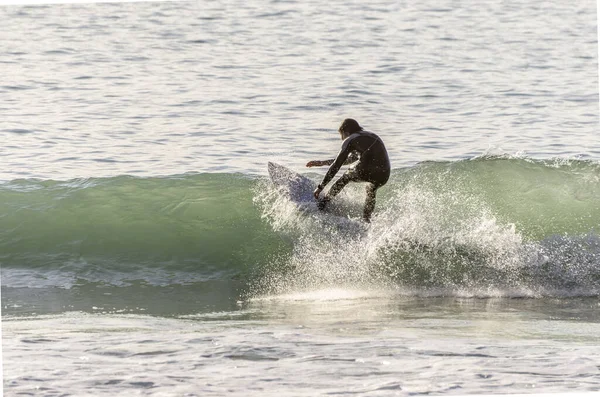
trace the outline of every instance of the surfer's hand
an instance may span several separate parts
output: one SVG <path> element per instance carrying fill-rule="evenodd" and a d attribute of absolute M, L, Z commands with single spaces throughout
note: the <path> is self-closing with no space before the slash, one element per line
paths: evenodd
<path fill-rule="evenodd" d="M 324 162 L 316 160 L 314 161 L 309 161 L 306 165 L 306 167 L 322 166 Z"/>
<path fill-rule="evenodd" d="M 319 200 L 319 196 L 323 189 L 324 188 L 319 185 L 314 191 L 313 195 L 317 201 Z"/>

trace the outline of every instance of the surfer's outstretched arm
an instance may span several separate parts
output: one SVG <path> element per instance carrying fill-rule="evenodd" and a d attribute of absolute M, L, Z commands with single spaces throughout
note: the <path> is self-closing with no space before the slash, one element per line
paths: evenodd
<path fill-rule="evenodd" d="M 325 166 L 329 166 L 334 163 L 334 159 L 329 159 L 331 160 L 326 160 L 322 161 L 318 160 L 310 161 L 306 164 L 306 167 Z"/>
<path fill-rule="evenodd" d="M 310 161 L 306 164 L 306 167 L 325 166 L 331 166 L 335 161 L 335 159 L 331 159 L 322 161 L 318 160 Z M 343 165 L 348 165 L 353 163 L 357 161 L 360 157 L 358 153 L 356 152 L 351 152 L 348 156 L 346 160 L 344 161 Z"/>

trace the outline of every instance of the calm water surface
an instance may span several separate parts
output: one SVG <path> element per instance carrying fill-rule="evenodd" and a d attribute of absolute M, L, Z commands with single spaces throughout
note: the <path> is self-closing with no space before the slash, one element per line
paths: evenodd
<path fill-rule="evenodd" d="M 596 3 L 485 1 L 459 7 L 451 1 L 399 2 L 259 2 L 225 1 L 71 5 L 9 6 L 0 8 L 4 22 L 0 36 L 3 82 L 0 89 L 3 99 L 0 132 L 4 138 L 1 178 L 36 177 L 50 179 L 128 174 L 147 176 L 194 172 L 236 172 L 264 174 L 266 157 L 298 167 L 316 156 L 329 158 L 339 147 L 337 128 L 345 116 L 356 118 L 365 127 L 381 134 L 390 148 L 394 168 L 426 160 L 456 160 L 486 153 L 522 153 L 538 158 L 578 156 L 597 159 L 598 85 Z"/>

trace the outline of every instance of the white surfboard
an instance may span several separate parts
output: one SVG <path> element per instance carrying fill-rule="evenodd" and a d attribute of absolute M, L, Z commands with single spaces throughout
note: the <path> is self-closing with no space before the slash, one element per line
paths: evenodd
<path fill-rule="evenodd" d="M 317 183 L 304 176 L 276 163 L 269 162 L 268 167 L 269 175 L 272 182 L 279 190 L 283 194 L 303 212 L 321 215 L 323 213 L 317 209 L 317 201 L 312 194 L 317 187 Z M 336 230 L 348 233 L 354 235 L 367 231 L 367 225 L 357 220 L 350 219 L 343 207 L 336 209 L 336 205 L 328 205 L 325 210 L 328 217 L 319 219 L 327 219 L 330 226 L 335 224 Z"/>
<path fill-rule="evenodd" d="M 316 188 L 317 184 L 308 178 L 288 169 L 288 168 L 275 163 L 269 162 L 268 165 L 268 169 L 271 180 L 282 192 L 288 196 L 290 200 L 298 204 L 303 204 L 316 203 L 313 193 Z"/>

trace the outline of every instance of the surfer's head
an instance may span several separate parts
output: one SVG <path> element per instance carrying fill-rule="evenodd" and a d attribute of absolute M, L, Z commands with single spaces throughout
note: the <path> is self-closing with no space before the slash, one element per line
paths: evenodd
<path fill-rule="evenodd" d="M 363 129 L 358 123 L 355 119 L 348 118 L 343 121 L 338 130 L 341 135 L 342 139 L 344 139 L 351 135 L 351 134 L 362 131 Z"/>

